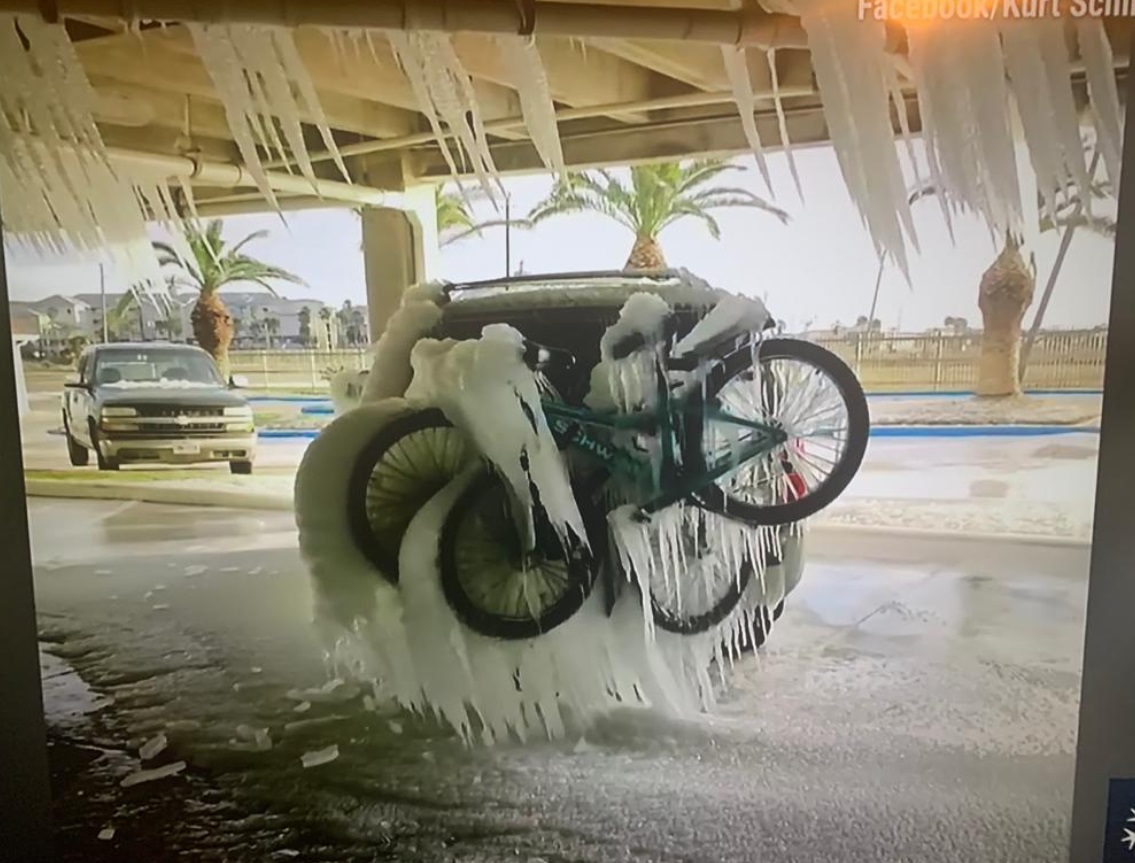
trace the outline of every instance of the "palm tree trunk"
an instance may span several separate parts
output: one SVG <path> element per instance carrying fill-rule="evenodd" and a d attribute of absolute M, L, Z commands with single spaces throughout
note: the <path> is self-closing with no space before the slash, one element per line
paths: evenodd
<path fill-rule="evenodd" d="M 998 257 L 982 277 L 979 292 L 979 305 L 983 318 L 983 334 L 978 371 L 977 396 L 1012 396 L 1021 394 L 1019 365 L 1023 317 L 1034 296 L 1034 280 L 1015 243 L 1010 240 Z"/>
<path fill-rule="evenodd" d="M 646 235 L 637 237 L 624 268 L 629 271 L 643 271 L 662 270 L 666 269 L 667 265 L 660 246 L 654 237 Z"/>
<path fill-rule="evenodd" d="M 230 376 L 229 348 L 234 336 L 233 320 L 223 302 L 214 291 L 202 291 L 191 314 L 191 321 L 196 339 L 199 345 L 214 358 L 224 380 L 228 380 Z"/>

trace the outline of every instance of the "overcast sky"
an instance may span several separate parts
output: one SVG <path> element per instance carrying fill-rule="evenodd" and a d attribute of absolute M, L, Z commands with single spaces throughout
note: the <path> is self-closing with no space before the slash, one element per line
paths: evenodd
<path fill-rule="evenodd" d="M 698 221 L 687 220 L 666 230 L 660 238 L 670 266 L 686 267 L 719 287 L 766 298 L 771 311 L 794 329 L 852 323 L 869 310 L 877 266 L 872 244 L 845 189 L 831 148 L 824 146 L 795 152 L 804 190 L 804 202 L 799 201 L 782 153 L 769 157 L 776 202 L 793 215 L 788 226 L 757 210 L 741 209 L 721 211 L 722 239 L 715 242 Z M 997 252 L 985 228 L 975 218 L 955 224 L 956 244 L 951 242 L 938 204 L 931 198 L 914 205 L 922 253 L 912 258 L 910 286 L 895 268 L 884 273 L 877 314 L 885 327 L 916 331 L 940 325 L 946 316 L 962 316 L 975 323 L 981 319 L 976 301 L 979 278 Z M 271 237 L 247 248 L 250 253 L 302 275 L 311 287 L 281 286 L 284 296 L 315 298 L 334 305 L 366 302 L 358 220 L 347 209 L 287 213 L 285 227 L 277 215 L 245 216 L 226 219 L 226 235 L 235 238 L 265 227 Z M 526 273 L 621 268 L 634 238 L 625 229 L 598 216 L 578 215 L 551 221 L 532 231 L 512 232 L 513 268 L 522 261 Z M 1084 234 L 1075 238 L 1046 319 L 1050 326 L 1090 327 L 1107 321 L 1113 252 L 1112 241 Z M 36 299 L 55 293 L 98 292 L 98 269 L 90 264 L 46 264 L 17 259 L 8 265 L 13 299 Z M 504 231 L 500 229 L 447 246 L 443 251 L 443 277 L 451 279 L 491 278 L 505 273 Z M 550 176 L 507 179 L 515 214 L 522 214 L 551 188 Z M 721 180 L 769 196 L 749 156 L 735 161 L 748 169 Z M 1046 233 L 1037 255 L 1041 283 L 1049 270 L 1059 237 Z M 478 202 L 481 217 L 493 217 L 490 203 Z"/>

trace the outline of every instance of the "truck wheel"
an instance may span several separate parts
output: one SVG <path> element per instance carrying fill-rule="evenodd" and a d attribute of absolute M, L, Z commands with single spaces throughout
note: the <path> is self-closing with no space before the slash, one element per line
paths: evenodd
<path fill-rule="evenodd" d="M 253 472 L 253 463 L 250 461 L 233 461 L 228 464 L 232 475 L 251 475 Z"/>
<path fill-rule="evenodd" d="M 65 417 L 64 420 L 64 428 L 66 439 L 69 460 L 71 465 L 77 467 L 88 466 L 90 453 L 87 449 L 76 441 L 70 431 Z"/>
<path fill-rule="evenodd" d="M 93 420 L 90 424 L 90 438 L 96 458 L 97 467 L 101 471 L 118 471 L 120 466 L 118 461 L 104 456 L 99 445 L 98 434 Z"/>

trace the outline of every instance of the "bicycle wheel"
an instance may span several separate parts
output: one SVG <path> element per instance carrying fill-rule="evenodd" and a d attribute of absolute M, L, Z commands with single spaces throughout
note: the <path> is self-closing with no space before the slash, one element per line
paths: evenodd
<path fill-rule="evenodd" d="M 732 353 L 711 371 L 706 387 L 707 403 L 739 418 L 775 425 L 788 433 L 788 440 L 773 450 L 737 466 L 732 472 L 695 493 L 693 498 L 706 509 L 755 525 L 771 526 L 804 520 L 830 505 L 848 486 L 862 463 L 869 435 L 869 413 L 863 390 L 851 369 L 834 354 L 814 343 L 789 339 L 769 339 L 756 346 L 756 361 L 748 348 Z M 689 456 L 695 471 L 703 471 L 744 444 L 755 433 L 723 420 L 691 422 Z"/>
<path fill-rule="evenodd" d="M 655 625 L 662 630 L 681 635 L 693 635 L 705 632 L 722 622 L 738 605 L 753 576 L 754 564 L 746 557 L 736 571 L 707 541 L 704 523 L 700 522 L 692 532 L 683 537 L 684 556 L 688 563 L 682 572 L 673 574 L 673 578 L 654 578 L 650 586 L 650 602 Z"/>
<path fill-rule="evenodd" d="M 503 481 L 490 471 L 475 479 L 455 502 L 443 526 L 440 539 L 440 576 L 444 596 L 459 620 L 475 632 L 495 639 L 512 640 L 533 638 L 546 633 L 568 620 L 583 604 L 593 588 L 596 568 L 585 544 L 575 541 L 561 542 L 537 506 L 537 549 L 524 554 L 514 517 L 512 499 Z"/>
<path fill-rule="evenodd" d="M 398 582 L 398 558 L 402 538 L 409 524 L 419 509 L 478 456 L 469 439 L 451 424 L 439 409 L 428 409 L 400 417 L 381 428 L 362 451 L 357 459 L 348 484 L 348 521 L 352 537 L 361 553 L 392 583 Z"/>

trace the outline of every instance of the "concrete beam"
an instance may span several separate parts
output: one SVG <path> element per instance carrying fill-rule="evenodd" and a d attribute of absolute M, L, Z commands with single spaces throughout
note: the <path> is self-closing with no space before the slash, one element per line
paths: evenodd
<path fill-rule="evenodd" d="M 587 42 L 601 50 L 624 60 L 707 92 L 728 89 L 728 83 L 719 46 L 696 43 L 675 43 L 671 41 L 642 39 L 632 40 L 596 39 Z"/>
<path fill-rule="evenodd" d="M 192 95 L 180 95 L 170 92 L 135 86 L 99 76 L 92 76 L 91 81 L 96 97 L 95 119 L 101 124 L 132 128 L 159 127 L 217 139 L 231 139 L 231 134 L 223 107 L 218 103 Z"/>
<path fill-rule="evenodd" d="M 718 112 L 710 116 L 680 116 L 674 111 L 675 117 L 666 122 L 637 127 L 613 127 L 564 132 L 561 137 L 566 164 L 576 170 L 602 166 L 611 166 L 703 156 L 728 157 L 751 152 L 737 116 Z M 830 138 L 820 105 L 813 100 L 799 99 L 800 105 L 787 107 L 789 136 L 793 146 L 824 143 Z M 494 161 L 501 173 L 535 173 L 545 170 L 531 144 L 510 142 L 493 146 Z M 438 151 L 432 149 L 415 152 L 412 165 L 415 175 L 421 179 L 440 180 L 448 175 L 448 170 Z M 757 115 L 758 130 L 767 148 L 774 149 L 781 145 L 775 113 L 769 110 Z M 908 98 L 908 116 L 912 130 L 919 131 L 920 125 L 914 96 Z"/>
<path fill-rule="evenodd" d="M 602 51 L 584 49 L 570 40 L 560 37 L 542 37 L 536 42 L 552 97 L 558 102 L 571 107 L 581 107 L 647 100 L 654 94 L 652 75 L 649 70 Z M 474 77 L 506 87 L 512 87 L 512 79 L 501 57 L 498 45 L 493 37 L 480 34 L 463 33 L 452 35 L 452 43 L 466 69 Z M 643 112 L 628 112 L 612 115 L 625 122 L 645 122 L 647 118 Z"/>
<path fill-rule="evenodd" d="M 151 30 L 140 36 L 128 34 L 79 43 L 76 47 L 87 74 L 105 82 L 131 85 L 170 94 L 188 95 L 214 103 L 220 102 L 208 71 L 189 45 L 178 50 L 178 40 L 188 40 L 188 33 L 178 28 L 166 28 L 181 33 L 180 37 L 162 30 Z M 329 124 L 334 128 L 375 137 L 395 137 L 417 131 L 416 114 L 373 100 L 363 99 L 333 87 L 321 88 L 317 82 L 321 105 Z M 301 112 L 304 122 L 314 122 L 315 117 Z"/>

